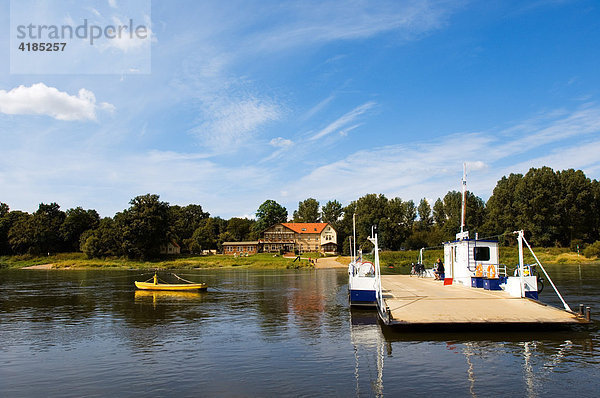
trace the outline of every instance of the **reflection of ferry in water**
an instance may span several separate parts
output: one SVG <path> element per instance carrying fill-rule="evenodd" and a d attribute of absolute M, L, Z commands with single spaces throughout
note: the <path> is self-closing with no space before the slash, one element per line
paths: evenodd
<path fill-rule="evenodd" d="M 553 378 L 552 374 L 562 364 L 580 356 L 582 347 L 572 341 L 589 344 L 584 350 L 593 356 L 593 348 L 590 333 L 584 331 L 552 332 L 526 331 L 497 333 L 493 332 L 483 332 L 469 335 L 465 340 L 465 333 L 431 333 L 415 332 L 380 327 L 377 314 L 372 311 L 352 308 L 350 312 L 350 338 L 353 348 L 355 365 L 354 372 L 356 396 L 382 396 L 423 395 L 430 386 L 440 382 L 437 377 L 424 377 L 420 386 L 408 382 L 405 386 L 395 381 L 418 379 L 424 370 L 428 372 L 439 367 L 443 375 L 452 375 L 452 383 L 448 384 L 449 396 L 476 396 L 499 395 L 525 395 L 531 397 L 540 396 L 546 389 L 542 380 Z M 499 368 L 510 383 L 498 382 L 497 374 Z M 449 367 L 453 370 L 442 370 Z M 386 379 L 386 368 L 389 374 Z"/>
<path fill-rule="evenodd" d="M 375 396 L 379 397 L 383 396 L 383 370 L 385 350 L 385 339 L 381 329 L 378 323 L 378 318 L 377 314 L 371 311 L 356 309 L 351 310 L 351 324 L 350 335 L 355 357 L 355 368 L 356 396 Z"/>

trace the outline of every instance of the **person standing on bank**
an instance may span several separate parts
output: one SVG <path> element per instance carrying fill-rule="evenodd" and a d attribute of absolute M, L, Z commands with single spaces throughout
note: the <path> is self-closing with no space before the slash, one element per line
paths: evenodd
<path fill-rule="evenodd" d="M 438 258 L 435 265 L 436 265 L 436 269 L 434 273 L 435 279 L 436 280 L 443 280 L 445 277 L 445 271 L 443 263 L 440 258 Z"/>

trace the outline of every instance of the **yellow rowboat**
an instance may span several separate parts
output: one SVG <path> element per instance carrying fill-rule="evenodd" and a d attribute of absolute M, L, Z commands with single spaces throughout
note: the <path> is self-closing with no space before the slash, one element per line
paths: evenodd
<path fill-rule="evenodd" d="M 140 282 L 136 281 L 134 282 L 137 289 L 143 290 L 166 291 L 189 291 L 206 290 L 208 286 L 204 283 L 190 283 L 176 284 L 160 283 L 156 274 L 149 280 L 144 282 Z"/>

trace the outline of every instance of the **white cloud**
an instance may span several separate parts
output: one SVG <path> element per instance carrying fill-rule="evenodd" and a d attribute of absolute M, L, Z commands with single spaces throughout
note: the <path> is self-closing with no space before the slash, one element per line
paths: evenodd
<path fill-rule="evenodd" d="M 146 50 L 150 46 L 152 41 L 156 41 L 156 38 L 152 31 L 151 22 L 150 18 L 148 16 L 144 16 L 144 22 L 143 26 L 145 30 L 136 31 L 138 25 L 134 25 L 134 34 L 130 33 L 128 30 L 124 30 L 119 33 L 119 27 L 129 25 L 116 16 L 112 16 L 112 23 L 117 27 L 117 31 L 113 32 L 114 38 L 107 38 L 104 42 L 103 48 L 114 48 L 126 53 L 142 49 Z"/>
<path fill-rule="evenodd" d="M 284 139 L 283 137 L 276 137 L 278 138 L 274 138 L 270 141 L 270 145 L 281 148 L 286 148 L 292 145 L 293 145 L 293 141 L 288 139 Z"/>
<path fill-rule="evenodd" d="M 549 166 L 557 170 L 572 168 L 594 171 L 600 169 L 600 142 L 597 138 L 600 131 L 600 106 L 588 106 L 569 113 L 553 114 L 552 120 L 536 118 L 517 125 L 500 133 L 493 131 L 474 133 L 463 133 L 450 135 L 435 142 L 417 142 L 405 145 L 391 145 L 380 148 L 360 151 L 348 155 L 343 159 L 315 168 L 292 185 L 285 187 L 291 199 L 302 198 L 306 192 L 298 191 L 297 187 L 311 186 L 317 198 L 335 198 L 348 202 L 368 193 L 380 192 L 390 196 L 400 196 L 404 199 L 418 200 L 423 197 L 432 198 L 442 196 L 449 190 L 459 190 L 463 162 L 467 163 L 469 190 L 487 199 L 500 177 L 515 172 L 525 173 L 531 167 Z M 326 181 L 336 181 L 335 186 L 322 183 Z M 588 136 L 593 136 L 595 140 L 585 142 Z M 554 148 L 550 152 L 546 149 L 549 144 Z M 509 138 L 507 132 L 516 133 Z M 524 133 L 524 126 L 529 126 Z"/>
<path fill-rule="evenodd" d="M 71 95 L 65 92 L 60 91 L 56 88 L 47 86 L 43 83 L 38 83 L 28 87 L 22 85 L 9 91 L 0 90 L 0 112 L 13 115 L 47 115 L 59 120 L 71 121 L 76 120 L 96 120 L 96 113 L 97 109 L 112 111 L 115 109 L 113 105 L 105 102 L 96 105 L 96 99 L 94 93 L 83 88 L 79 90 L 78 95 Z"/>
<path fill-rule="evenodd" d="M 108 0 L 108 3 L 111 8 L 117 8 L 117 5 L 116 0 Z"/>
<path fill-rule="evenodd" d="M 467 168 L 467 172 L 472 170 L 473 171 L 483 170 L 487 168 L 488 166 L 485 162 L 481 161 L 467 161 L 466 164 Z"/>
<path fill-rule="evenodd" d="M 229 149 L 234 151 L 240 145 L 247 141 L 259 127 L 266 123 L 280 118 L 281 112 L 278 106 L 268 101 L 252 97 L 241 99 L 223 97 L 219 99 L 215 98 L 212 104 L 204 103 L 207 108 L 205 114 L 206 120 L 192 131 L 202 139 L 205 144 L 214 149 L 220 151 Z"/>
<path fill-rule="evenodd" d="M 316 114 L 323 110 L 335 97 L 333 94 L 321 101 L 310 109 L 303 115 L 301 119 L 303 120 L 307 120 L 314 116 Z"/>
<path fill-rule="evenodd" d="M 355 108 L 342 116 L 312 136 L 309 140 L 316 140 L 335 132 L 340 132 L 342 135 L 359 126 L 354 126 L 345 129 L 346 125 L 353 123 L 355 119 L 369 110 L 375 106 L 375 102 L 368 102 Z"/>
<path fill-rule="evenodd" d="M 334 41 L 368 38 L 385 32 L 394 31 L 403 39 L 407 40 L 438 28 L 443 25 L 447 15 L 454 6 L 433 4 L 429 1 L 385 1 L 371 2 L 359 1 L 349 2 L 342 8 L 337 1 L 308 1 L 294 3 L 288 7 L 277 7 L 270 16 L 272 20 L 281 21 L 281 24 L 250 38 L 251 45 L 266 51 L 272 51 L 295 46 Z M 295 15 L 292 20 L 288 15 Z"/>

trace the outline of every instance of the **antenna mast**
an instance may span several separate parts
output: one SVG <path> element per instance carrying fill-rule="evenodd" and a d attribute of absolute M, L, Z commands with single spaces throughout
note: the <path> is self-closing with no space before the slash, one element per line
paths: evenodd
<path fill-rule="evenodd" d="M 465 224 L 466 210 L 466 191 L 467 193 L 466 186 L 467 182 L 466 181 L 466 163 L 463 163 L 463 168 L 462 189 L 462 198 L 461 219 L 461 235 L 464 231 Z"/>
<path fill-rule="evenodd" d="M 356 227 L 355 216 L 356 214 L 354 212 L 353 217 L 353 245 L 354 259 L 356 262 Z"/>

